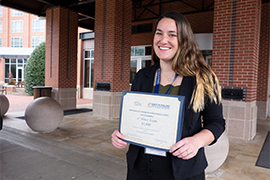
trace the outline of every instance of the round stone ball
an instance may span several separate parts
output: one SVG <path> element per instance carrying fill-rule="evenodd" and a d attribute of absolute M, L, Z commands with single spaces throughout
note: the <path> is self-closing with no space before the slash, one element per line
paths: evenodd
<path fill-rule="evenodd" d="M 5 115 L 9 108 L 9 100 L 8 99 L 4 94 L 0 93 L 0 115 L 3 117 Z"/>
<path fill-rule="evenodd" d="M 216 170 L 223 164 L 226 159 L 228 155 L 229 149 L 229 140 L 226 132 L 224 132 L 220 137 L 215 144 L 208 146 L 205 147 L 205 152 L 206 158 L 208 162 L 208 166 L 205 171 L 205 173 L 210 173 Z"/>
<path fill-rule="evenodd" d="M 25 119 L 28 126 L 34 131 L 36 131 L 42 133 L 47 133 L 52 132 L 57 129 L 61 123 L 63 119 L 63 114 L 64 116 L 63 110 L 61 106 L 55 99 L 48 97 L 39 97 L 32 101 L 27 107 L 25 113 Z"/>

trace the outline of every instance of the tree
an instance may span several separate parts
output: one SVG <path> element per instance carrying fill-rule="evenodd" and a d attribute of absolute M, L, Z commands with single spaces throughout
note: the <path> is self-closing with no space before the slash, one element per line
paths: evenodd
<path fill-rule="evenodd" d="M 24 78 L 25 76 L 25 92 L 29 94 L 29 95 L 33 95 L 33 91 L 32 87 L 35 86 L 44 86 L 45 82 L 45 41 L 35 48 L 26 64 Z"/>

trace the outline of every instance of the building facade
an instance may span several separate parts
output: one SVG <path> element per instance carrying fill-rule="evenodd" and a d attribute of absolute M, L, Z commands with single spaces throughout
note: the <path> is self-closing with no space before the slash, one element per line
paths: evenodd
<path fill-rule="evenodd" d="M 14 82 L 19 82 L 24 81 L 24 69 L 26 65 L 27 61 L 31 54 L 34 48 L 40 44 L 40 43 L 45 41 L 45 20 L 41 19 L 34 15 L 20 11 L 1 6 L 0 7 L 0 59 L 0 81 L 4 81 L 5 83 L 9 83 L 9 75 L 12 74 Z"/>
<path fill-rule="evenodd" d="M 270 42 L 269 38 L 270 30 L 270 2 L 263 0 L 228 0 L 190 1 L 186 2 L 182 1 L 147 1 L 95 0 L 95 33 L 81 33 L 78 42 L 78 14 L 64 7 L 58 6 L 46 10 L 46 68 L 45 85 L 53 87 L 53 97 L 58 100 L 65 109 L 76 108 L 75 97 L 93 98 L 94 115 L 107 118 L 119 118 L 119 113 L 122 90 L 129 90 L 134 75 L 139 69 L 151 65 L 152 42 L 155 23 L 158 15 L 168 11 L 176 11 L 182 13 L 189 20 L 198 43 L 207 62 L 216 74 L 222 87 L 223 108 L 228 136 L 251 141 L 256 136 L 257 119 L 265 119 L 270 116 L 269 96 Z"/>

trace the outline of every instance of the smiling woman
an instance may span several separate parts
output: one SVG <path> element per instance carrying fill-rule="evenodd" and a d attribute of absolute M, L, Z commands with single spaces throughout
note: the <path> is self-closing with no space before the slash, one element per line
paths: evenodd
<path fill-rule="evenodd" d="M 175 12 L 169 12 L 162 15 L 157 21 L 155 31 L 153 42 L 153 57 L 154 65 L 140 70 L 136 75 L 132 83 L 132 91 L 148 92 L 162 94 L 179 95 L 185 97 L 185 104 L 183 128 L 181 129 L 182 139 L 175 143 L 168 152 L 152 148 L 146 148 L 131 144 L 127 153 L 127 161 L 128 167 L 127 180 L 147 179 L 160 180 L 164 179 L 169 180 L 205 180 L 204 170 L 207 166 L 207 163 L 204 152 L 204 147 L 210 144 L 214 144 L 223 132 L 225 128 L 225 120 L 223 119 L 220 89 L 217 77 L 213 72 L 206 64 L 201 53 L 198 48 L 190 25 L 186 18 L 180 14 Z M 121 139 L 126 139 L 120 131 L 116 129 L 112 135 L 112 144 L 117 148 L 125 148 L 128 144 Z M 159 101 L 157 104 L 151 104 L 151 107 L 161 108 Z M 163 118 L 169 124 L 170 120 L 168 116 Z"/>

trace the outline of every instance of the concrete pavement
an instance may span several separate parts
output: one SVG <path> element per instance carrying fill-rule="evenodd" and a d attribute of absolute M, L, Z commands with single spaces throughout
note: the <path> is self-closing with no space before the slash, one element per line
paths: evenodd
<path fill-rule="evenodd" d="M 46 180 L 116 180 L 125 179 L 126 165 L 125 160 L 120 158 L 115 157 L 89 150 L 85 150 L 82 148 L 65 143 L 49 139 L 44 137 L 32 135 L 31 134 L 6 127 L 0 132 L 0 158 L 1 162 L 0 171 L 0 180 L 37 180 L 39 179 Z"/>

